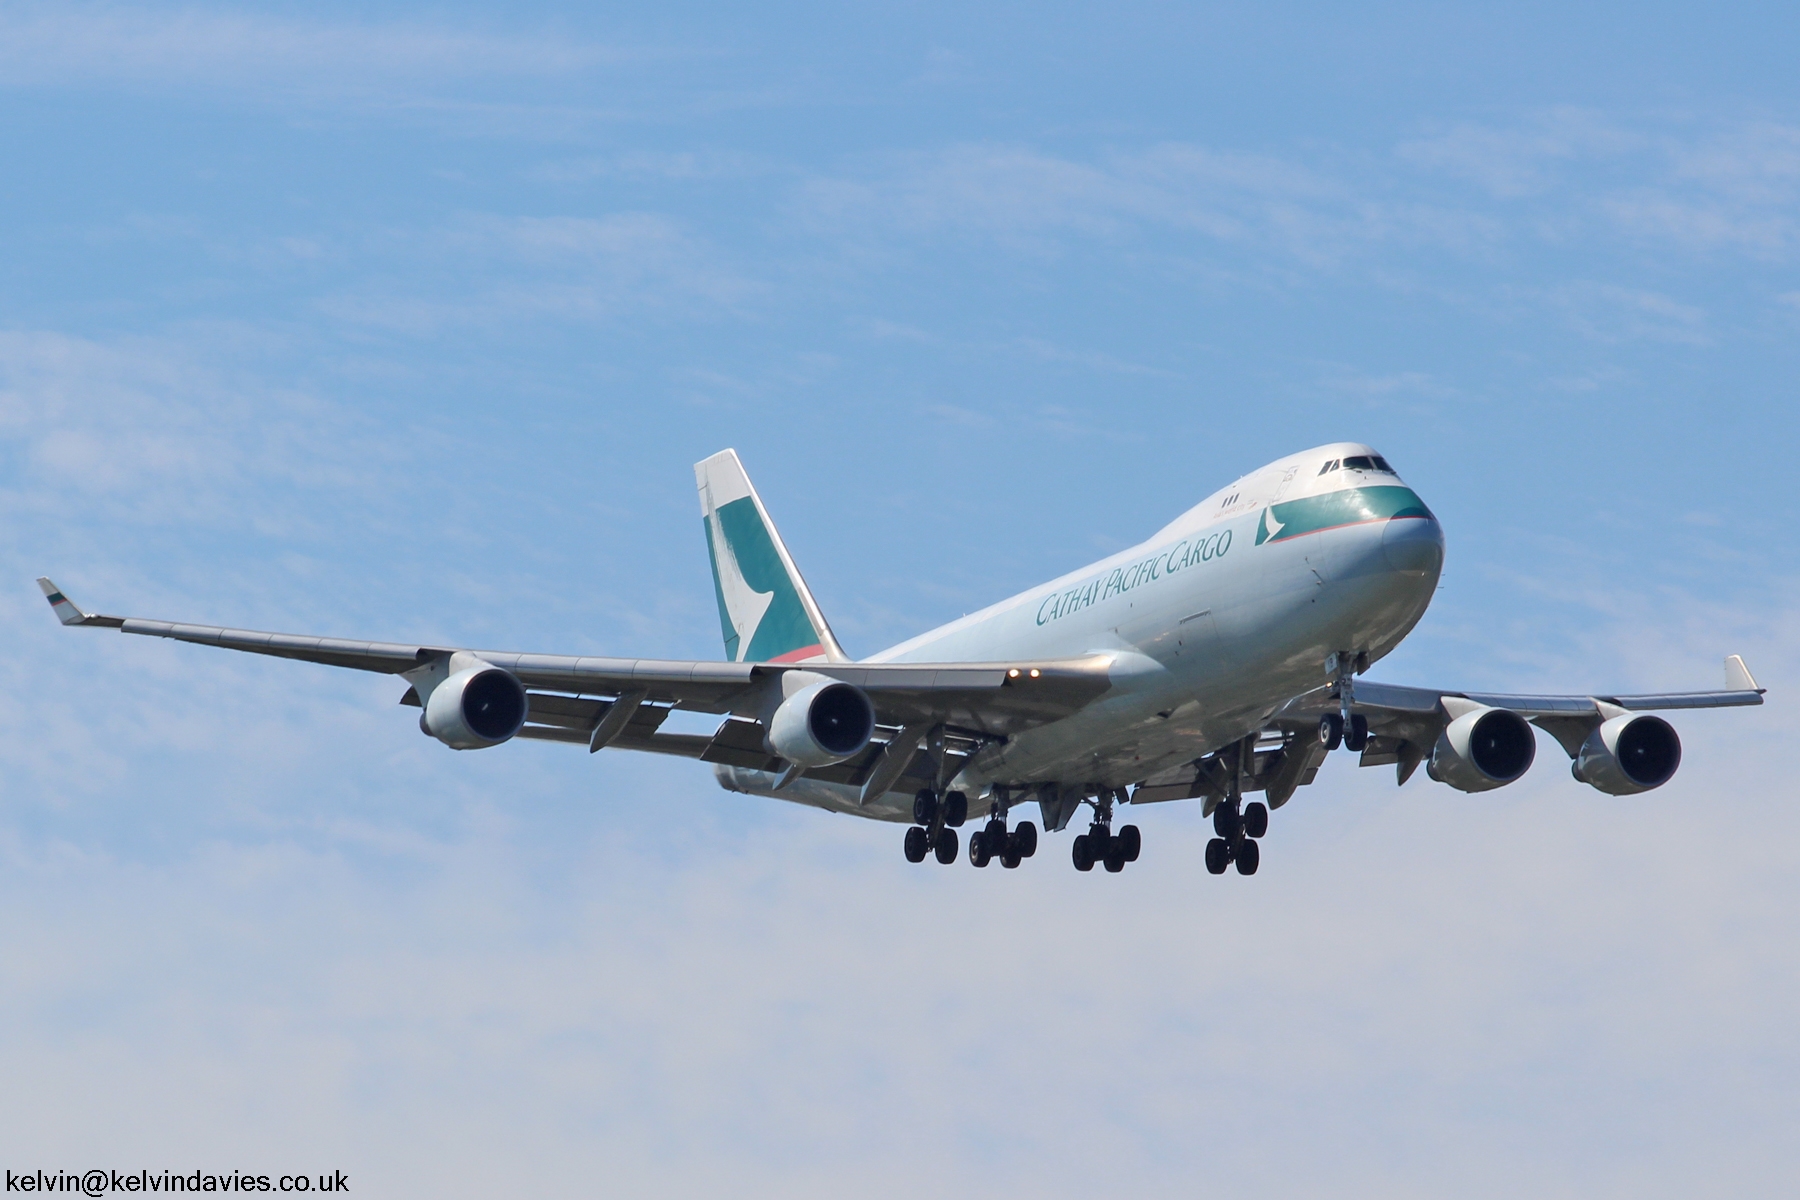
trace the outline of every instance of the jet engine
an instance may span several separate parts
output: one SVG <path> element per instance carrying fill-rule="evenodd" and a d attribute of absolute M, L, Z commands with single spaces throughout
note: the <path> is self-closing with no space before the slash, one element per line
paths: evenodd
<path fill-rule="evenodd" d="M 1439 737 L 1427 763 L 1428 776 L 1466 793 L 1486 791 L 1515 781 L 1527 771 L 1535 758 L 1536 738 L 1532 726 L 1519 714 L 1503 709 L 1483 707 L 1468 712 L 1450 722 Z"/>
<path fill-rule="evenodd" d="M 529 703 L 524 685 L 512 673 L 489 664 L 456 671 L 432 689 L 425 704 L 420 726 L 427 733 L 455 749 L 478 749 L 496 745 L 511 739 L 525 723 Z"/>
<path fill-rule="evenodd" d="M 872 703 L 861 689 L 840 681 L 822 679 L 788 696 L 775 710 L 768 724 L 767 745 L 771 753 L 808 769 L 842 761 L 860 752 L 870 742 L 876 719 Z"/>
<path fill-rule="evenodd" d="M 1677 734 L 1668 722 L 1654 715 L 1617 715 L 1599 725 L 1587 738 L 1571 767 L 1574 778 L 1610 795 L 1628 795 L 1657 788 L 1670 779 L 1680 764 L 1681 748 Z"/>

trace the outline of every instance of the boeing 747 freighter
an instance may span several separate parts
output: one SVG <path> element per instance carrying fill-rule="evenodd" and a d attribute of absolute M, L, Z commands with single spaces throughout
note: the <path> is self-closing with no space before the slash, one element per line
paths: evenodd
<path fill-rule="evenodd" d="M 457 750 L 487 749 L 520 737 L 664 753 L 710 762 L 722 787 L 906 825 L 905 857 L 951 864 L 960 854 L 958 831 L 971 817 L 986 819 L 966 840 L 971 865 L 1015 868 L 1037 850 L 1038 825 L 1010 814 L 1034 802 L 1045 833 L 1067 830 L 1084 805 L 1091 812 L 1070 845 L 1076 869 L 1118 872 L 1140 855 L 1139 827 L 1113 824 L 1125 806 L 1198 799 L 1215 825 L 1204 859 L 1211 873 L 1255 874 L 1270 819 L 1340 746 L 1366 766 L 1392 766 L 1403 785 L 1422 764 L 1429 778 L 1468 793 L 1514 783 L 1533 765 L 1540 729 L 1570 756 L 1574 779 L 1613 796 L 1644 792 L 1669 781 L 1681 761 L 1680 739 L 1658 710 L 1761 704 L 1763 697 L 1740 656 L 1726 657 L 1724 690 L 1646 695 L 1500 695 L 1397 686 L 1364 677 L 1425 615 L 1443 567 L 1444 533 L 1428 506 L 1370 446 L 1340 442 L 1286 457 L 1235 481 L 1136 546 L 859 661 L 842 650 L 733 450 L 695 465 L 726 653 L 722 662 L 576 657 L 343 640 L 87 614 L 46 578 L 37 581 L 64 625 L 100 627 L 399 676 L 424 733 Z M 720 716 L 710 735 L 662 732 L 675 708 Z"/>

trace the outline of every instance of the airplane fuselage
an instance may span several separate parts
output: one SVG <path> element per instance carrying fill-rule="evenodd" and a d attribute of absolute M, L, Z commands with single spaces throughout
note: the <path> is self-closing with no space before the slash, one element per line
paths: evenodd
<path fill-rule="evenodd" d="M 1112 658 L 1113 690 L 1075 715 L 987 746 L 969 762 L 955 784 L 973 795 L 990 783 L 1055 780 L 1081 788 L 1119 788 L 1253 733 L 1288 700 L 1327 683 L 1324 662 L 1335 651 L 1365 652 L 1372 663 L 1391 651 L 1424 616 L 1443 565 L 1443 531 L 1427 508 L 1367 446 L 1341 442 L 1278 460 L 1222 489 L 1139 545 L 873 655 L 874 662 L 942 662 L 1073 658 L 1098 653 Z M 910 820 L 910 797 L 893 792 L 863 806 L 852 788 L 802 780 L 784 793 L 791 798 L 886 819 Z M 721 782 L 743 790 L 763 791 L 761 773 L 721 768 Z"/>

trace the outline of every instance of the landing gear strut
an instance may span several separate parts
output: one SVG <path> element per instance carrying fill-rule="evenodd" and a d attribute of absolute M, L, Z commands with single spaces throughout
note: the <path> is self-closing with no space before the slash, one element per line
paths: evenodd
<path fill-rule="evenodd" d="M 913 809 L 914 826 L 906 831 L 904 846 L 907 861 L 915 863 L 922 862 L 928 854 L 933 854 L 942 865 L 954 862 L 958 854 L 959 840 L 955 828 L 961 826 L 967 819 L 967 796 L 959 791 L 950 791 L 940 798 L 936 792 L 928 788 L 916 793 Z"/>
<path fill-rule="evenodd" d="M 970 836 L 968 858 L 973 867 L 982 868 L 997 857 L 1005 869 L 1016 869 L 1023 859 L 1031 857 L 1037 848 L 1037 828 L 1031 821 L 1024 821 L 1011 831 L 1007 829 L 1006 816 L 1009 805 L 1009 789 L 996 786 L 993 813 L 984 826 Z"/>

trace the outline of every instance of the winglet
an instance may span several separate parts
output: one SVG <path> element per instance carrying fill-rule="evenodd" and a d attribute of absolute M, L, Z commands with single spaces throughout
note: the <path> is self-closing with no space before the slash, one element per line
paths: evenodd
<path fill-rule="evenodd" d="M 1751 691 L 1762 692 L 1755 681 L 1742 656 L 1734 654 L 1726 657 L 1724 661 L 1725 677 L 1725 687 L 1727 691 Z"/>
<path fill-rule="evenodd" d="M 37 583 L 62 624 L 69 626 L 92 625 L 120 628 L 124 622 L 121 618 L 104 617 L 86 613 L 65 596 L 48 577 L 38 577 Z"/>

